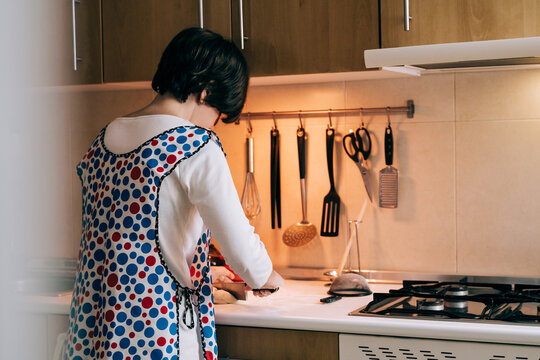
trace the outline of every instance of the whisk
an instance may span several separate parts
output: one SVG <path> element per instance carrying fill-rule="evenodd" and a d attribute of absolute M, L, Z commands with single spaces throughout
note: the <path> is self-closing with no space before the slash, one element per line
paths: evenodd
<path fill-rule="evenodd" d="M 254 161 L 253 156 L 254 140 L 252 134 L 252 129 L 250 121 L 248 117 L 248 135 L 246 139 L 247 165 L 247 171 L 244 188 L 241 199 L 241 203 L 246 216 L 250 220 L 256 219 L 261 210 L 261 205 L 257 187 L 256 184 L 254 174 Z"/>

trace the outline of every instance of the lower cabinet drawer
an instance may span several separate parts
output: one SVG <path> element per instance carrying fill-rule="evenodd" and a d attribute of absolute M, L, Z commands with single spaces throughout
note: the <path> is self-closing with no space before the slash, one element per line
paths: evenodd
<path fill-rule="evenodd" d="M 234 359 L 251 360 L 295 360 L 306 359 L 329 360 L 338 360 L 338 333 L 294 330 L 228 326 L 218 325 L 216 330 L 219 353 L 219 357 Z"/>

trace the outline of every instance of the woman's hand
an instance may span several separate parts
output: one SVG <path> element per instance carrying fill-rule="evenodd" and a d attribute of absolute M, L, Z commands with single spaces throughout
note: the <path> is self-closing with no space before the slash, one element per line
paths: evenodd
<path fill-rule="evenodd" d="M 222 266 L 211 266 L 210 268 L 210 272 L 212 277 L 212 281 L 216 283 L 227 283 L 232 282 L 235 277 L 235 275 L 229 270 L 226 267 Z"/>
<path fill-rule="evenodd" d="M 284 282 L 283 278 L 275 271 L 273 271 L 266 283 L 260 288 L 262 289 L 255 289 L 253 290 L 253 294 L 258 297 L 265 297 L 273 293 L 279 289 L 283 284 Z"/>

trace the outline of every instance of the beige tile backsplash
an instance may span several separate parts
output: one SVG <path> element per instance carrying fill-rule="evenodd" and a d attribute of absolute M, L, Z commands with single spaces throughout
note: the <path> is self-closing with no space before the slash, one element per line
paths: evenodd
<path fill-rule="evenodd" d="M 360 228 L 361 265 L 363 269 L 540 277 L 540 223 L 537 219 L 540 212 L 540 122 L 540 70 L 508 71 L 447 74 L 395 79 L 258 87 L 249 90 L 246 112 L 384 106 L 404 106 L 408 99 L 415 100 L 416 112 L 413 120 L 399 114 L 391 118 L 395 145 L 394 164 L 399 170 L 399 205 L 397 209 L 378 208 L 378 171 L 384 167 L 383 140 L 386 116 L 364 116 L 363 120 L 372 134 L 373 146 L 372 155 L 368 162 L 374 202 L 369 205 Z M 282 229 L 272 230 L 270 224 L 270 139 L 271 119 L 252 120 L 255 143 L 255 176 L 263 206 L 261 213 L 253 222 L 276 266 L 337 267 L 345 246 L 348 219 L 356 218 L 367 196 L 358 169 L 343 151 L 341 140 L 348 130 L 360 126 L 360 115 L 332 118 L 337 130 L 335 146 L 335 170 L 337 190 L 342 200 L 340 234 L 338 238 L 318 237 L 301 248 L 287 248 L 281 240 L 284 229 L 301 219 L 300 193 L 295 131 L 298 125 L 298 117 L 277 119 L 281 135 Z M 69 174 L 100 128 L 115 117 L 136 109 L 153 98 L 150 90 L 82 91 L 60 94 L 74 105 L 66 125 L 69 129 L 69 169 L 55 163 L 63 174 Z M 306 118 L 306 129 L 309 135 L 307 165 L 308 219 L 320 229 L 323 196 L 329 191 L 325 147 L 325 130 L 329 118 L 322 116 Z M 216 130 L 223 143 L 238 192 L 241 197 L 246 172 L 245 151 L 246 123 L 238 125 L 218 125 Z M 71 223 L 71 230 L 54 243 L 62 245 L 45 251 L 50 256 L 77 256 L 80 227 L 80 198 L 78 178 L 71 174 L 71 212 L 65 219 Z"/>

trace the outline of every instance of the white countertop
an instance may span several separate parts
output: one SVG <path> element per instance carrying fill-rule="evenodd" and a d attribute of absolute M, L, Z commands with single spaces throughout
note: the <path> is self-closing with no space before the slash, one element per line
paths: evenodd
<path fill-rule="evenodd" d="M 304 330 L 361 334 L 459 340 L 517 344 L 540 345 L 540 325 L 529 325 L 507 324 L 495 322 L 459 322 L 448 320 L 428 320 L 397 318 L 387 318 L 372 316 L 348 316 L 349 312 L 365 305 L 372 300 L 372 296 L 348 298 L 329 304 L 320 304 L 319 299 L 325 296 L 328 289 L 323 281 L 306 281 L 286 280 L 284 285 L 277 293 L 265 298 L 258 298 L 249 293 L 246 301 L 238 301 L 234 304 L 216 305 L 216 324 L 227 325 Z M 34 297 L 28 299 L 34 304 L 33 310 L 42 313 L 68 314 L 71 294 L 57 297 Z M 384 292 L 391 288 L 400 288 L 402 285 L 369 284 L 373 292 Z"/>

